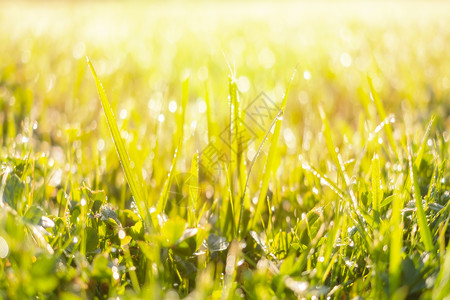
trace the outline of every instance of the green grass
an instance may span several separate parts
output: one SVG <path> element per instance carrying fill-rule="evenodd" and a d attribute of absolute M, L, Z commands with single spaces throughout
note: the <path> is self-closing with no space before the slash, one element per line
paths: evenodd
<path fill-rule="evenodd" d="M 450 174 L 449 170 L 450 104 L 450 62 L 444 58 L 450 43 L 450 24 L 446 15 L 449 4 L 415 4 L 387 4 L 392 14 L 385 15 L 385 6 L 353 3 L 339 4 L 148 4 L 98 3 L 64 4 L 0 3 L 0 269 L 0 299 L 178 299 L 310 299 L 448 299 L 450 263 Z M 252 104 L 258 95 L 270 100 L 271 110 L 258 107 L 265 115 L 255 117 Z M 212 152 L 219 161 L 216 166 L 209 163 Z"/>

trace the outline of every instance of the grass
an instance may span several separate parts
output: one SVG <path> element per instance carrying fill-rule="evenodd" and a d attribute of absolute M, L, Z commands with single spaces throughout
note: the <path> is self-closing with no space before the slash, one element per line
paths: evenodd
<path fill-rule="evenodd" d="M 0 299 L 161 299 L 240 299 L 350 299 L 448 299 L 450 199 L 449 144 L 450 80 L 444 51 L 450 43 L 449 23 L 444 12 L 449 5 L 415 3 L 405 13 L 404 4 L 389 4 L 390 16 L 380 4 L 321 4 L 150 4 L 88 3 L 45 6 L 29 3 L 0 3 L 0 221 Z"/>

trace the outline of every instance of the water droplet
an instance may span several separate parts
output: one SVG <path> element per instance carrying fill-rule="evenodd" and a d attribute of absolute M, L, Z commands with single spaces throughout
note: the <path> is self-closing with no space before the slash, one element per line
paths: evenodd
<path fill-rule="evenodd" d="M 118 280 L 120 277 L 119 273 L 117 272 L 113 272 L 113 278 L 116 280 Z"/>
<path fill-rule="evenodd" d="M 122 109 L 120 112 L 120 119 L 125 119 L 127 117 L 128 113 L 126 109 Z"/>
<path fill-rule="evenodd" d="M 4 238 L 0 236 L 0 258 L 4 259 L 7 256 L 9 252 L 9 248 L 7 243 L 5 239 Z"/>
<path fill-rule="evenodd" d="M 173 101 L 170 101 L 169 106 L 169 111 L 173 113 L 175 113 L 177 109 L 177 104 L 175 100 L 171 100 Z"/>
<path fill-rule="evenodd" d="M 305 80 L 309 80 L 311 77 L 311 73 L 307 70 L 305 70 L 303 74 L 303 76 Z"/>

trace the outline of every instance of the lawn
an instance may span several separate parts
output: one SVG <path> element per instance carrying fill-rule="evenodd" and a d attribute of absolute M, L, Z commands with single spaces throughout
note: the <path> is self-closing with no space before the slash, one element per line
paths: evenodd
<path fill-rule="evenodd" d="M 0 299 L 450 299 L 450 165 L 449 161 L 450 117 L 450 4 L 443 2 L 261 2 L 143 2 L 9 1 L 0 3 Z"/>

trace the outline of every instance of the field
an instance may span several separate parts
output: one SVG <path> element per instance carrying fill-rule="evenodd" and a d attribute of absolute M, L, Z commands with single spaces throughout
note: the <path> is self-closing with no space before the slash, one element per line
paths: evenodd
<path fill-rule="evenodd" d="M 0 299 L 386 299 L 450 299 L 450 173 L 449 169 L 450 107 L 450 4 L 443 2 L 405 2 L 376 4 L 369 2 L 280 2 L 207 2 L 88 2 L 32 1 L 0 2 Z"/>

